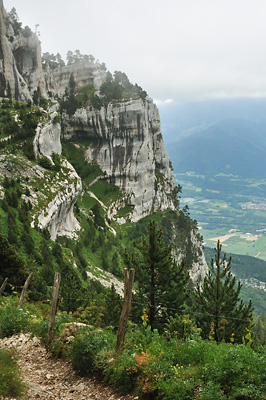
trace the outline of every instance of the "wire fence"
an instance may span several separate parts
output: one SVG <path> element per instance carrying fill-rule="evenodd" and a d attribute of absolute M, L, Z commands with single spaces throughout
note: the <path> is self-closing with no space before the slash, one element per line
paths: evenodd
<path fill-rule="evenodd" d="M 164 310 L 176 312 L 176 314 L 181 313 L 181 314 L 185 311 L 181 308 L 171 307 L 171 304 L 175 304 L 175 302 L 167 302 L 166 304 L 162 304 L 152 305 L 148 303 L 144 303 L 133 300 L 131 300 L 131 304 L 140 306 L 141 309 L 147 309 L 154 308 L 159 312 Z M 227 315 L 220 315 L 208 313 L 204 313 L 191 309 L 191 315 L 197 315 L 205 317 L 217 318 L 221 319 L 241 321 L 249 322 L 250 318 L 242 318 L 234 317 Z M 74 301 L 84 303 L 90 300 L 94 300 L 94 296 L 71 297 L 65 296 L 60 296 L 61 301 Z M 41 297 L 43 302 L 51 302 L 51 298 L 48 298 L 46 294 L 40 292 L 35 290 L 27 290 L 27 293 L 29 293 L 36 297 Z M 14 291 L 22 290 L 24 286 L 13 285 L 10 281 L 7 285 Z M 127 301 L 120 297 L 116 299 L 108 299 L 109 302 L 113 302 L 121 305 Z M 96 306 L 97 308 L 97 304 L 93 304 Z M 52 286 L 51 289 L 52 292 Z"/>

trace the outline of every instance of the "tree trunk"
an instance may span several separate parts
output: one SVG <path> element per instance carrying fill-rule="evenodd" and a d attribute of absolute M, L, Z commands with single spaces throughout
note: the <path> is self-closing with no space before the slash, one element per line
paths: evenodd
<path fill-rule="evenodd" d="M 21 294 L 17 308 L 20 309 L 22 306 L 26 293 L 27 290 L 30 284 L 34 274 L 35 273 L 31 272 L 25 283 L 22 291 Z"/>
<path fill-rule="evenodd" d="M 133 286 L 135 270 L 134 269 L 130 269 L 129 273 L 125 267 L 124 269 L 125 284 L 124 287 L 124 301 L 120 318 L 118 331 L 117 336 L 116 351 L 118 354 L 122 354 L 125 336 L 125 333 L 129 316 L 131 307 L 132 290 Z"/>

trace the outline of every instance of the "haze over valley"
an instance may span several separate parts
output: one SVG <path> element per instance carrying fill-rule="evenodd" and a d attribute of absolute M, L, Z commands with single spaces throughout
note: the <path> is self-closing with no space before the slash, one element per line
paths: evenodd
<path fill-rule="evenodd" d="M 189 205 L 190 216 L 197 220 L 206 245 L 211 247 L 218 237 L 223 244 L 224 250 L 231 253 L 244 254 L 266 259 L 265 221 L 266 191 L 265 173 L 266 169 L 266 101 L 262 99 L 230 99 L 194 103 L 165 105 L 160 107 L 162 122 L 165 134 L 165 142 L 174 170 L 176 180 L 182 187 L 181 205 Z"/>

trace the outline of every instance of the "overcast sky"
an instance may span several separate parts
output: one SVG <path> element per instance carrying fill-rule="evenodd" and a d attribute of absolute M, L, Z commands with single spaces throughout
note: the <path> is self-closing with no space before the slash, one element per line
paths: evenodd
<path fill-rule="evenodd" d="M 79 49 L 83 54 L 91 54 L 101 62 L 105 62 L 109 71 L 121 70 L 127 74 L 131 82 L 139 84 L 152 98 L 165 102 L 175 100 L 195 100 L 203 98 L 250 97 L 266 97 L 266 0 L 93 0 L 4 0 L 4 6 L 8 12 L 14 6 L 23 25 L 28 25 L 34 31 L 35 25 L 39 23 L 40 38 L 43 52 L 60 53 L 64 59 L 67 51 Z"/>

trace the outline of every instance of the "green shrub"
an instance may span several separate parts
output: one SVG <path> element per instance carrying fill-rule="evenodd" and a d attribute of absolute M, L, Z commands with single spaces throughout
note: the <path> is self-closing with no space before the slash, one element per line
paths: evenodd
<path fill-rule="evenodd" d="M 73 368 L 77 371 L 82 375 L 86 375 L 91 374 L 97 370 L 97 354 L 105 348 L 109 348 L 113 343 L 113 336 L 110 332 L 96 331 L 82 330 L 73 343 L 72 352 L 72 362 Z"/>
<path fill-rule="evenodd" d="M 25 332 L 29 331 L 29 327 L 31 318 L 31 314 L 23 309 L 17 309 L 14 299 L 12 299 L 2 308 L 0 308 L 0 336 L 1 338 L 5 337 L 9 337 L 13 335 L 21 332 Z"/>
<path fill-rule="evenodd" d="M 40 158 L 39 161 L 40 166 L 41 166 L 46 169 L 52 169 L 53 167 L 53 166 L 49 158 L 45 156 L 44 156 Z"/>
<path fill-rule="evenodd" d="M 200 400 L 225 400 L 226 398 L 226 397 L 222 392 L 219 385 L 212 382 L 208 382 L 207 384 L 201 392 L 200 396 Z"/>
<path fill-rule="evenodd" d="M 59 154 L 54 152 L 53 151 L 51 158 L 52 156 L 52 159 L 54 163 L 53 169 L 56 171 L 60 171 L 61 167 L 61 159 Z"/>
<path fill-rule="evenodd" d="M 157 386 L 158 392 L 158 399 L 165 400 L 189 400 L 193 399 L 194 388 L 193 385 L 193 380 L 189 380 L 185 381 L 183 379 L 179 378 L 175 379 L 161 380 L 159 381 Z M 214 399 L 216 400 L 216 398 L 212 398 Z"/>
<path fill-rule="evenodd" d="M 110 358 L 106 363 L 104 368 L 103 366 L 104 364 L 102 359 L 102 364 L 100 361 L 100 365 L 102 365 L 104 372 L 104 376 L 107 381 L 112 385 L 118 389 L 121 394 L 130 393 L 135 389 L 137 380 L 139 376 L 139 370 L 135 369 L 136 361 L 135 357 L 131 354 L 126 353 L 128 352 L 124 352 L 119 356 L 114 357 L 116 358 Z"/>
<path fill-rule="evenodd" d="M 33 321 L 31 321 L 31 325 L 30 329 L 33 335 L 41 339 L 43 343 L 47 343 L 48 337 L 48 333 L 49 319 L 47 318 L 45 319 L 41 319 Z"/>
<path fill-rule="evenodd" d="M 25 393 L 26 389 L 25 385 L 20 377 L 20 372 L 17 363 L 17 358 L 16 353 L 12 350 L 7 351 L 1 349 L 0 352 L 0 397 L 4 396 L 21 397 Z"/>
<path fill-rule="evenodd" d="M 254 351 L 242 345 L 231 346 L 228 344 L 223 343 L 218 346 L 211 346 L 208 353 L 205 354 L 205 364 L 202 368 L 203 376 L 205 382 L 211 382 L 217 384 L 223 389 L 226 395 L 235 398 L 238 394 L 242 399 L 249 398 L 247 393 L 252 394 L 251 399 L 261 399 L 261 395 L 266 392 L 266 359 Z M 246 393 L 244 398 L 241 393 Z"/>

